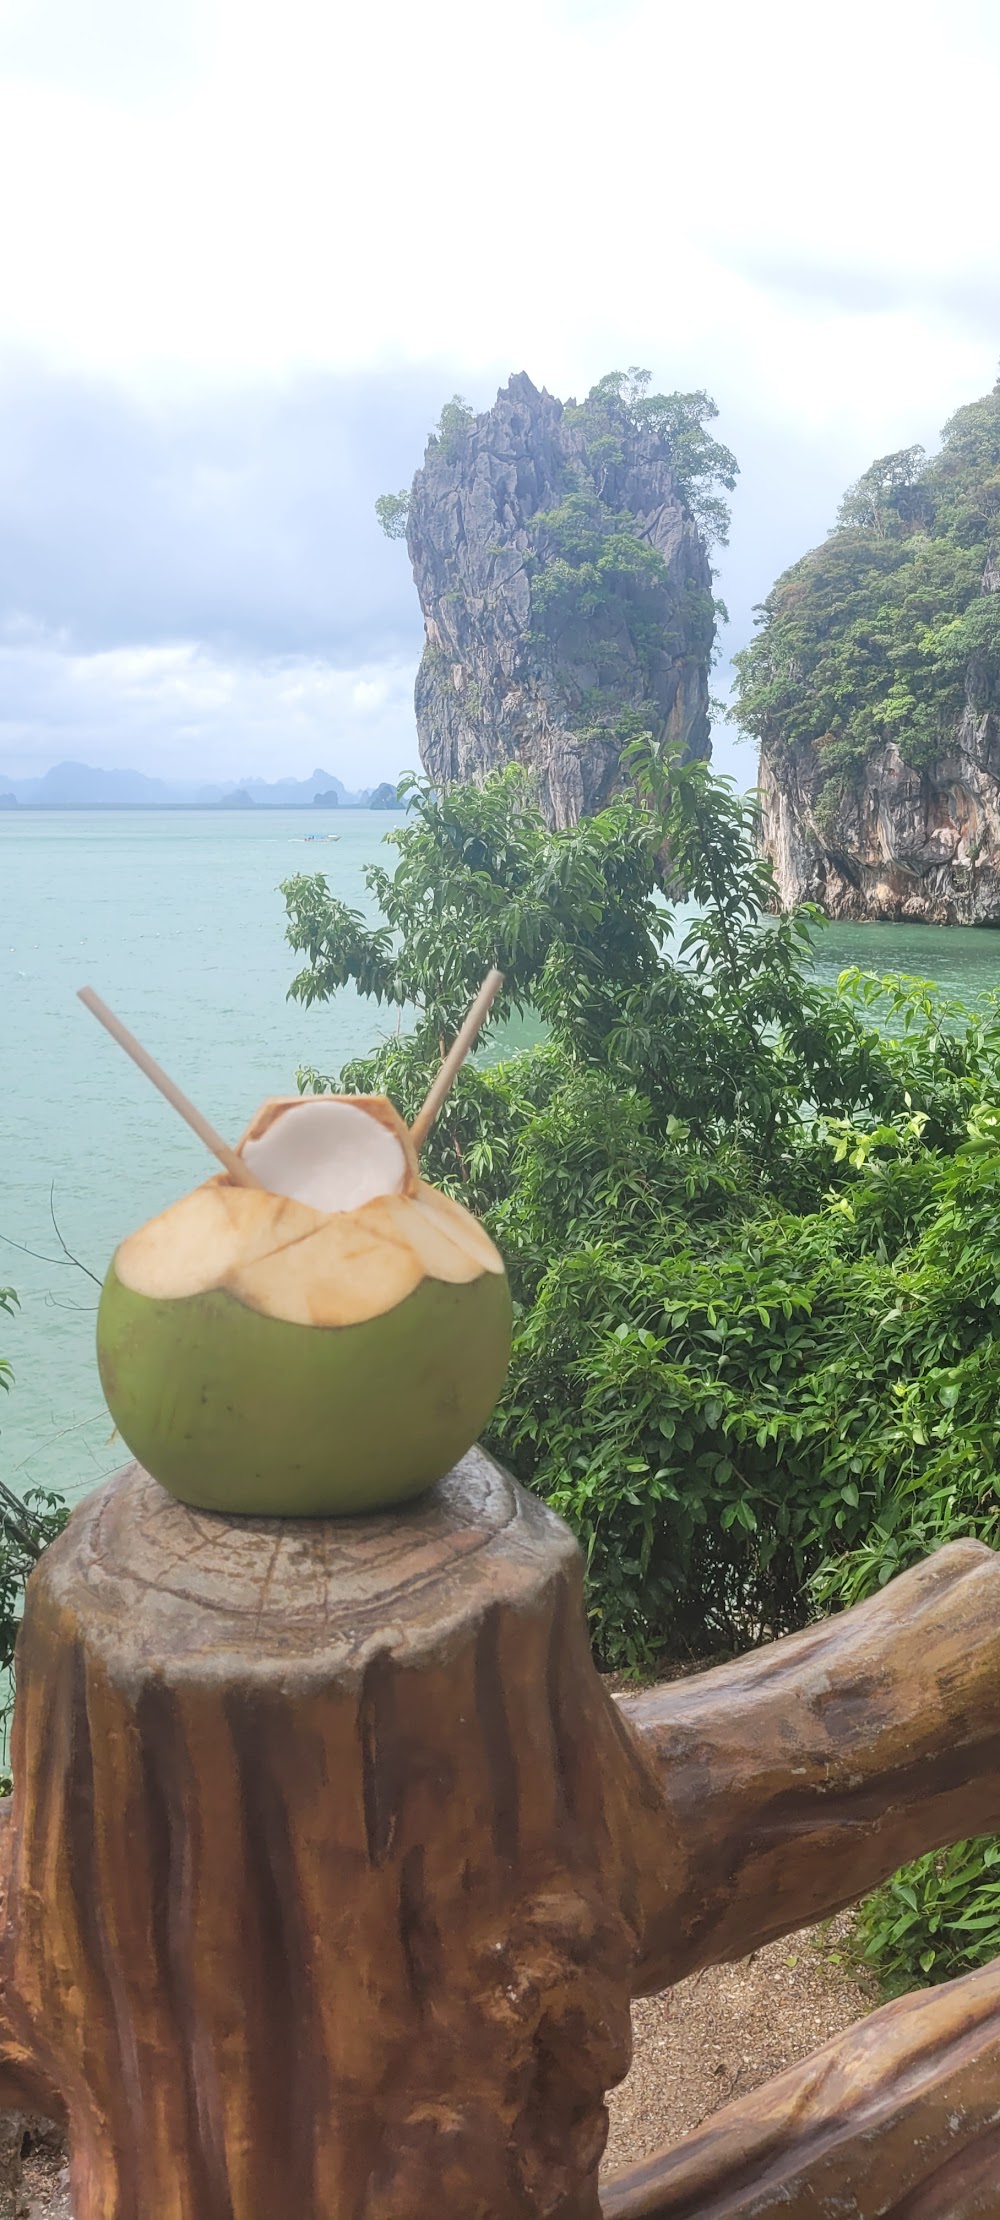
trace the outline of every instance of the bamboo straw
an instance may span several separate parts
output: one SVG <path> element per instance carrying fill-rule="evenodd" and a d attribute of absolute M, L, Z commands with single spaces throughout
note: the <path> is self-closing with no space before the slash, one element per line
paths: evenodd
<path fill-rule="evenodd" d="M 78 990 L 78 997 L 224 1166 L 234 1181 L 244 1186 L 258 1188 L 262 1185 L 245 1163 L 148 1053 L 130 1031 L 89 986 Z"/>
<path fill-rule="evenodd" d="M 422 1147 L 461 1066 L 472 1047 L 504 982 L 504 974 L 494 967 L 487 975 L 410 1129 L 412 1142 L 418 1151 Z"/>

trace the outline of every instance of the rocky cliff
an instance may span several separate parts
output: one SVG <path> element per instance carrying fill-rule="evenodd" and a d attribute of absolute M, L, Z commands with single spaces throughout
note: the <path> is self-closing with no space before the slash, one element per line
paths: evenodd
<path fill-rule="evenodd" d="M 523 375 L 513 376 L 488 414 L 453 418 L 446 436 L 432 441 L 410 495 L 407 540 L 427 634 L 414 696 L 421 758 L 435 784 L 474 780 L 515 759 L 537 772 L 541 802 L 550 823 L 563 827 L 600 808 L 622 783 L 620 751 L 631 734 L 646 728 L 680 740 L 692 756 L 709 752 L 707 669 L 714 635 L 712 580 L 705 545 L 672 473 L 669 444 L 658 431 L 635 423 L 617 401 L 565 406 Z"/>
<path fill-rule="evenodd" d="M 762 846 L 774 866 L 780 903 L 785 909 L 803 901 L 816 902 L 830 917 L 951 924 L 1000 923 L 1000 702 L 984 715 L 971 703 L 955 733 L 953 744 L 928 770 L 910 766 L 892 741 L 871 752 L 859 776 L 837 783 L 835 806 L 830 808 L 830 781 L 818 750 L 807 745 L 778 765 L 762 753 L 759 778 Z"/>
<path fill-rule="evenodd" d="M 812 899 L 834 917 L 1000 924 L 1000 382 L 993 393 L 959 411 L 944 430 L 942 451 L 928 463 L 920 448 L 881 458 L 848 492 L 829 540 L 786 572 L 764 605 L 759 636 L 738 660 L 740 721 L 760 739 L 761 839 L 773 865 L 782 906 Z"/>
<path fill-rule="evenodd" d="M 930 765 L 910 764 L 896 741 L 873 747 L 849 775 L 832 770 L 824 748 L 806 742 L 775 762 L 762 750 L 760 776 L 762 845 L 773 863 L 783 907 L 814 900 L 832 917 L 959 923 L 1000 923 L 1000 683 L 994 657 L 973 653 L 964 672 L 964 700 L 954 725 Z M 1000 592 L 1000 568 L 992 558 L 982 576 L 983 595 Z"/>

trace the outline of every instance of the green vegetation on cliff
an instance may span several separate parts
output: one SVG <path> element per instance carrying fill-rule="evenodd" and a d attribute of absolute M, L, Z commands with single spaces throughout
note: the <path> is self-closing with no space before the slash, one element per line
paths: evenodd
<path fill-rule="evenodd" d="M 803 743 L 813 743 L 832 772 L 848 772 L 879 744 L 893 739 L 907 762 L 922 767 L 946 749 L 967 704 L 985 709 L 1000 677 L 1000 594 L 995 590 L 1000 529 L 1000 381 L 989 395 L 960 409 L 943 429 L 941 451 L 929 460 L 917 446 L 878 459 L 845 495 L 836 527 L 825 542 L 784 572 L 761 608 L 758 635 L 737 658 L 736 714 L 743 729 L 757 737 L 774 763 Z"/>
<path fill-rule="evenodd" d="M 580 724 L 583 732 L 613 732 L 621 749 L 644 729 L 658 730 L 656 667 L 685 660 L 697 642 L 710 657 L 717 615 L 724 612 L 702 579 L 687 578 L 665 624 L 670 571 L 662 553 L 644 535 L 639 518 L 613 497 L 636 452 L 636 436 L 665 447 L 674 487 L 699 527 L 704 542 L 727 539 L 730 513 L 719 489 L 733 490 L 739 468 L 733 454 L 705 430 L 719 411 L 707 393 L 650 394 L 651 373 L 636 367 L 604 375 L 581 404 L 568 404 L 565 419 L 581 436 L 558 503 L 531 518 L 526 564 L 531 583 L 532 636 L 536 646 L 558 658 L 568 639 L 589 644 L 598 680 L 581 705 Z"/>
<path fill-rule="evenodd" d="M 733 453 L 705 430 L 718 414 L 717 405 L 703 389 L 688 393 L 650 394 L 651 372 L 633 365 L 627 372 L 607 372 L 590 391 L 584 404 L 570 406 L 567 414 L 584 430 L 587 468 L 576 491 L 601 503 L 610 466 L 625 463 L 622 428 L 644 429 L 668 443 L 672 471 L 677 488 L 708 543 L 728 541 L 729 511 L 719 489 L 734 490 L 739 467 Z M 443 406 L 437 427 L 428 437 L 428 450 L 455 454 L 465 431 L 475 422 L 473 410 L 457 393 Z M 375 502 L 376 517 L 387 538 L 405 539 L 410 499 L 407 489 L 378 496 Z M 628 515 L 616 521 L 632 532 L 635 520 Z"/>
<path fill-rule="evenodd" d="M 584 402 L 567 404 L 564 421 L 577 435 L 559 487 L 559 500 L 530 517 L 525 563 L 531 581 L 532 639 L 537 649 L 557 653 L 570 634 L 587 643 L 598 677 L 591 702 L 584 704 L 584 725 L 614 730 L 622 745 L 645 725 L 656 725 L 654 661 L 683 659 L 695 638 L 709 651 L 720 606 L 700 580 L 689 580 L 667 627 L 661 620 L 669 565 L 645 535 L 638 517 L 613 497 L 635 457 L 637 435 L 667 452 L 672 483 L 707 543 L 727 540 L 729 513 L 722 491 L 734 488 L 739 467 L 733 454 L 706 429 L 719 412 L 707 392 L 651 394 L 651 373 L 634 365 L 626 372 L 609 372 L 592 388 Z M 476 418 L 457 394 L 444 408 L 426 452 L 454 459 Z M 386 537 L 405 537 L 411 500 L 405 491 L 379 496 L 375 511 Z M 646 700 L 636 709 L 635 662 Z"/>
<path fill-rule="evenodd" d="M 705 429 L 718 415 L 717 405 L 702 388 L 688 393 L 650 394 L 651 372 L 634 365 L 628 371 L 606 373 L 590 391 L 584 403 L 568 412 L 584 429 L 588 461 L 597 491 L 603 494 L 603 482 L 611 463 L 621 464 L 625 458 L 621 434 L 622 423 L 666 443 L 675 485 L 708 544 L 728 545 L 729 511 L 720 489 L 733 492 L 740 468 L 732 452 Z"/>

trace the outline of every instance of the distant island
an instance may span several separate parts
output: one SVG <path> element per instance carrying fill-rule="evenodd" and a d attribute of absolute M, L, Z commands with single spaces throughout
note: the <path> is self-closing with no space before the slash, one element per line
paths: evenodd
<path fill-rule="evenodd" d="M 290 807 L 387 808 L 396 806 L 396 787 L 388 782 L 356 792 L 349 791 L 338 777 L 319 767 L 306 779 L 285 778 L 270 782 L 260 779 L 243 779 L 238 786 L 221 782 L 199 784 L 162 780 L 131 769 L 106 770 L 70 761 L 58 764 L 37 778 L 12 779 L 0 769 L 0 809 L 28 808 L 209 808 Z"/>

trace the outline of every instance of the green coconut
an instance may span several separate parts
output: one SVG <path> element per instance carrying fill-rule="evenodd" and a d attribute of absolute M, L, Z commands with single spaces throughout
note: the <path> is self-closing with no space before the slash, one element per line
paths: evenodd
<path fill-rule="evenodd" d="M 463 1207 L 421 1180 L 406 1126 L 384 1097 L 298 1097 L 264 1105 L 238 1147 L 261 1186 L 245 1187 L 220 1174 L 121 1243 L 102 1289 L 97 1332 L 100 1375 L 113 1420 L 134 1456 L 176 1497 L 206 1510 L 259 1515 L 358 1514 L 412 1498 L 441 1478 L 480 1434 L 500 1392 L 509 1359 L 511 1308 L 503 1261 L 481 1226 Z"/>

